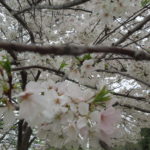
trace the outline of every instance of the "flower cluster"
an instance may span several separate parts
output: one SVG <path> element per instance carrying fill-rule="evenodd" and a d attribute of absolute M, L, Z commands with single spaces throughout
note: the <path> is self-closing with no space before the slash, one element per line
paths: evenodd
<path fill-rule="evenodd" d="M 130 10 L 135 7 L 135 3 L 137 8 L 140 4 L 140 1 L 138 0 L 134 1 L 136 0 L 125 0 L 127 1 L 121 0 L 100 0 L 96 1 L 93 1 L 94 5 L 93 5 L 90 6 L 93 10 L 93 6 L 94 6 L 94 10 L 96 11 L 94 11 L 97 15 L 97 13 L 101 16 L 101 20 L 104 24 L 109 25 L 107 24 L 111 24 L 115 21 L 113 21 L 114 18 L 118 18 L 128 16 L 128 13 L 132 11 L 136 11 L 134 10 Z"/>
<path fill-rule="evenodd" d="M 116 123 L 120 120 L 120 113 L 111 106 L 105 108 L 97 106 L 93 101 L 96 93 L 92 90 L 86 89 L 72 82 L 66 81 L 55 83 L 51 80 L 50 80 L 46 82 L 29 82 L 26 87 L 26 90 L 20 96 L 21 100 L 19 114 L 21 119 L 25 119 L 31 127 L 36 127 L 38 132 L 38 136 L 42 139 L 46 139 L 49 144 L 53 147 L 57 148 L 74 149 L 78 149 L 82 147 L 84 149 L 89 148 L 95 149 L 99 148 L 99 140 L 102 140 L 108 143 L 108 139 L 113 134 L 115 127 Z"/>

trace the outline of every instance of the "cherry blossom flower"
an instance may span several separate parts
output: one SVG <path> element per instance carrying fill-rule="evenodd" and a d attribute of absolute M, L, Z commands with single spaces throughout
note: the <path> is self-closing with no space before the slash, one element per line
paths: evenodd
<path fill-rule="evenodd" d="M 114 132 L 116 128 L 115 129 L 116 122 L 117 124 L 119 120 L 120 122 L 121 116 L 121 115 L 119 111 L 114 109 L 115 108 L 111 107 L 107 108 L 107 109 L 102 111 L 101 113 L 100 111 L 100 130 L 103 132 L 100 132 L 104 135 L 106 135 L 102 137 L 102 141 L 103 140 L 107 139 L 107 137 L 110 137 Z"/>
<path fill-rule="evenodd" d="M 62 82 L 60 82 L 56 84 L 56 88 L 58 89 L 58 93 L 60 94 L 64 94 L 72 98 L 73 101 L 79 103 L 77 102 L 85 101 L 94 95 L 94 92 L 87 90 L 81 90 L 81 86 L 80 88 L 79 85 L 76 84 L 71 82 L 65 81 L 61 83 Z"/>
<path fill-rule="evenodd" d="M 100 125 L 101 131 L 102 129 L 105 133 L 109 134 L 112 134 L 114 129 L 114 125 L 120 120 L 120 115 L 119 111 L 117 111 L 112 107 L 110 107 L 105 110 L 101 112 L 100 113 Z"/>
<path fill-rule="evenodd" d="M 47 106 L 46 98 L 43 96 L 36 93 L 32 92 L 25 91 L 23 94 L 22 92 L 20 96 L 21 100 L 21 103 L 19 105 L 19 118 L 21 119 L 25 119 L 29 124 L 31 126 L 37 125 L 42 123 L 45 118 L 44 116 L 45 110 L 45 109 Z"/>
<path fill-rule="evenodd" d="M 95 69 L 93 66 L 94 62 L 91 58 L 90 60 L 86 60 L 84 61 L 82 66 L 81 67 L 81 74 L 82 74 L 86 73 L 87 75 L 91 74 L 91 71 L 92 73 Z"/>

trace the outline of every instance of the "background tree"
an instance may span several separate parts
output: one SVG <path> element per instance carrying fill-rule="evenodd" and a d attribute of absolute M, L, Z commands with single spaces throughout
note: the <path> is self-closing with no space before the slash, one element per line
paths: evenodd
<path fill-rule="evenodd" d="M 110 149 L 115 146 L 123 144 L 129 141 L 136 142 L 140 137 L 140 129 L 150 126 L 150 103 L 149 99 L 150 93 L 150 69 L 149 65 L 150 55 L 150 23 L 149 25 L 150 17 L 150 0 L 104 0 L 60 0 L 0 0 L 0 35 L 1 39 L 0 44 L 1 51 L 0 52 L 0 113 L 1 117 L 0 124 L 0 146 L 4 149 L 15 149 L 19 150 L 36 149 L 64 149 L 62 139 L 66 138 L 54 135 L 47 135 L 44 131 L 59 129 L 60 121 L 58 117 L 55 123 L 52 124 L 51 128 L 47 128 L 47 122 L 41 117 L 43 112 L 50 118 L 44 110 L 49 103 L 42 98 L 46 96 L 47 91 L 54 89 L 61 95 L 68 97 L 75 98 L 74 103 L 75 106 L 79 104 L 78 112 L 81 116 L 86 116 L 90 120 L 90 114 L 96 110 L 101 111 L 101 116 L 111 113 L 115 115 L 109 121 L 109 125 L 117 119 L 117 112 L 113 108 L 120 109 L 122 119 L 118 125 L 118 131 L 111 139 L 111 145 L 104 136 L 99 138 L 97 143 L 91 137 L 86 135 L 87 141 L 81 138 L 82 144 L 76 141 L 72 144 L 65 144 L 67 149 L 91 149 L 98 148 L 91 145 L 96 145 L 100 149 Z M 25 100 L 35 100 L 35 104 L 26 104 Z M 84 100 L 92 100 L 89 102 L 80 104 L 78 100 Z M 78 125 L 85 125 L 84 121 L 78 120 Z M 73 106 L 65 102 L 65 107 L 72 108 Z M 87 114 L 86 112 L 87 105 L 89 109 Z M 55 93 L 51 93 L 50 98 Z M 44 140 L 38 137 L 44 137 Z M 60 103 L 58 100 L 54 102 Z"/>

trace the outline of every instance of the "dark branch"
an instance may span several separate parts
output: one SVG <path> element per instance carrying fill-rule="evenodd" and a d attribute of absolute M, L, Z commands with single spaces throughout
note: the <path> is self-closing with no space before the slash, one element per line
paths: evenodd
<path fill-rule="evenodd" d="M 91 14 L 92 12 L 92 11 L 80 8 L 68 8 L 68 10 L 81 11 L 86 12 Z"/>
<path fill-rule="evenodd" d="M 57 10 L 66 9 L 70 9 L 72 7 L 83 4 L 84 3 L 89 1 L 91 0 L 73 0 L 75 1 L 71 1 L 64 4 L 58 5 L 39 5 L 31 7 L 24 8 L 23 10 L 17 12 L 16 14 L 20 14 L 25 12 L 28 11 L 32 10 L 33 9 L 50 9 Z"/>
<path fill-rule="evenodd" d="M 113 92 L 110 93 L 116 96 L 126 97 L 127 98 L 134 99 L 138 101 L 139 101 L 148 102 L 150 105 L 150 102 L 145 100 L 147 99 L 144 97 L 142 97 L 138 96 L 140 97 L 136 96 L 125 94 Z"/>
<path fill-rule="evenodd" d="M 12 71 L 18 71 L 22 70 L 35 69 L 33 68 L 37 69 L 40 69 L 45 70 L 56 73 L 58 75 L 65 75 L 65 73 L 58 70 L 57 70 L 50 68 L 36 65 L 32 65 L 34 66 L 27 66 L 15 68 L 12 69 Z"/>
<path fill-rule="evenodd" d="M 138 111 L 140 111 L 146 113 L 150 113 L 150 110 L 148 110 L 134 106 L 132 106 L 128 104 L 121 104 L 117 102 L 114 104 L 112 105 L 115 106 L 119 106 L 124 107 L 130 109 L 134 109 Z"/>
<path fill-rule="evenodd" d="M 102 148 L 104 148 L 104 150 L 112 150 L 112 148 L 107 145 L 104 141 L 100 140 L 99 142 Z"/>
<path fill-rule="evenodd" d="M 17 146 L 17 150 L 20 150 L 21 149 L 22 137 L 22 130 L 23 120 L 19 120 L 18 125 L 18 135 Z"/>
<path fill-rule="evenodd" d="M 71 45 L 53 46 L 44 46 L 28 45 L 15 43 L 5 42 L 0 42 L 0 48 L 1 48 L 8 51 L 26 52 L 26 51 L 30 52 L 39 53 L 43 55 L 49 54 L 62 55 L 73 55 L 75 56 L 80 55 L 86 53 L 104 53 L 108 54 L 109 53 L 121 55 L 126 55 L 132 57 L 137 60 L 150 60 L 150 54 L 147 53 L 142 51 L 137 51 L 129 49 L 125 49 L 117 47 L 112 47 L 90 46 L 83 46 Z"/>

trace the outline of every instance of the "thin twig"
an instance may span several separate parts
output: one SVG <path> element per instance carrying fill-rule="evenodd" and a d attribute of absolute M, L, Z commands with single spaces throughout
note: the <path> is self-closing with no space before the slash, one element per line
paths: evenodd
<path fill-rule="evenodd" d="M 150 15 L 149 15 L 145 17 L 143 21 L 142 21 L 129 31 L 119 40 L 115 43 L 114 42 L 113 46 L 117 46 L 122 43 L 130 36 L 135 32 L 141 29 L 146 23 L 150 21 Z"/>
<path fill-rule="evenodd" d="M 139 96 L 135 96 L 127 94 L 118 93 L 114 92 L 112 92 L 110 93 L 116 96 L 119 96 L 128 98 L 138 100 L 136 101 L 141 101 L 146 102 L 150 104 L 150 102 L 148 100 L 147 102 L 145 97 L 139 97 L 141 96 L 137 97 Z"/>
<path fill-rule="evenodd" d="M 33 66 L 27 66 L 15 68 L 12 68 L 12 71 L 18 71 L 22 70 L 35 69 L 33 68 L 45 70 L 56 73 L 58 75 L 65 75 L 65 73 L 58 70 L 57 70 L 47 67 L 35 65 L 31 65 Z"/>
<path fill-rule="evenodd" d="M 121 104 L 117 102 L 114 104 L 112 105 L 115 106 L 120 106 L 130 109 L 134 109 L 138 111 L 140 111 L 146 113 L 150 113 L 150 110 L 145 110 L 147 109 L 140 108 L 136 106 L 132 106 L 128 104 Z"/>
<path fill-rule="evenodd" d="M 148 83 L 142 80 L 132 76 L 128 74 L 123 73 L 118 71 L 112 71 L 100 69 L 97 69 L 99 70 L 95 70 L 99 72 L 104 72 L 114 74 L 118 74 L 126 77 L 131 79 L 135 79 L 134 80 L 139 82 L 149 87 L 150 87 L 150 83 Z"/>

